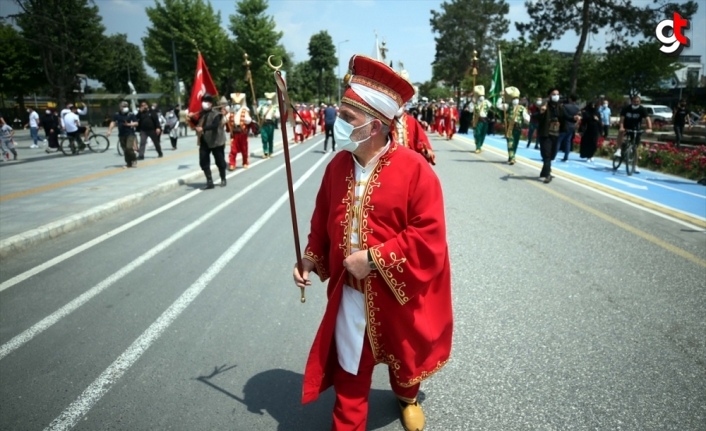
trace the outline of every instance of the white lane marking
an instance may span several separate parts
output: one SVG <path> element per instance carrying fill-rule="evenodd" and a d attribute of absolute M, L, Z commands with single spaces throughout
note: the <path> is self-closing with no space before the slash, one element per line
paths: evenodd
<path fill-rule="evenodd" d="M 131 265 L 124 267 L 111 275 L 61 308 L 13 338 L 0 347 L 0 360 L 20 347 L 44 331 L 106 289 L 142 265 L 185 235 L 252 190 L 284 168 L 284 163 L 261 178 L 249 185 L 238 193 L 214 208 L 195 221 L 191 223 L 134 260 Z M 293 158 L 292 162 L 303 156 L 314 148 L 313 146 Z"/>
<path fill-rule="evenodd" d="M 83 393 L 62 412 L 45 430 L 67 430 L 75 426 L 78 422 L 112 387 L 124 374 L 179 316 L 199 295 L 205 288 L 244 247 L 249 241 L 281 207 L 288 199 L 288 193 L 285 193 L 222 255 L 148 328 L 91 384 L 85 389 Z M 328 157 L 324 154 L 294 185 L 295 190 L 301 186 Z"/>
<path fill-rule="evenodd" d="M 35 275 L 60 263 L 72 257 L 77 254 L 103 242 L 167 210 L 180 203 L 193 197 L 202 192 L 201 190 L 196 190 L 184 196 L 149 213 L 144 215 L 133 221 L 100 236 L 94 239 L 45 262 L 12 278 L 0 283 L 0 292 L 5 290 Z M 244 172 L 244 170 L 239 170 L 226 176 L 229 179 Z M 260 160 L 249 165 L 253 167 L 267 160 Z M 273 154 L 278 155 L 284 151 L 279 150 Z M 319 142 L 313 143 L 318 144 Z"/>
<path fill-rule="evenodd" d="M 626 186 L 632 188 L 642 190 L 648 190 L 647 186 L 638 185 L 630 183 L 630 182 L 615 178 L 611 177 L 606 177 L 605 179 L 609 181 L 612 181 Z"/>
<path fill-rule="evenodd" d="M 635 180 L 647 183 L 654 186 L 661 187 L 666 189 L 684 194 L 686 194 L 697 197 L 697 198 L 706 199 L 706 195 L 702 195 L 695 193 L 683 190 L 673 187 L 665 185 L 655 182 L 660 180 L 655 178 L 654 180 L 638 178 L 632 178 Z"/>

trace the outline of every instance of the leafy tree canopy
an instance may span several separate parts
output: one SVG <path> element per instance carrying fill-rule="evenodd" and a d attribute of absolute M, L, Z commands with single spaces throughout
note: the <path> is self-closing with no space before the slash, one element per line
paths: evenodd
<path fill-rule="evenodd" d="M 215 13 L 210 3 L 203 0 L 155 0 L 154 6 L 146 8 L 146 12 L 152 24 L 147 30 L 147 35 L 142 38 L 147 64 L 153 68 L 167 87 L 175 91 L 175 76 L 172 46 L 176 55 L 179 79 L 184 81 L 187 91 L 191 88 L 195 74 L 198 52 L 202 53 L 210 73 L 217 85 L 225 79 L 228 72 L 228 35 L 221 25 L 220 13 Z"/>
<path fill-rule="evenodd" d="M 478 52 L 480 70 L 486 70 L 488 61 L 496 57 L 495 48 L 499 40 L 508 30 L 509 22 L 505 17 L 509 11 L 509 4 L 504 0 L 452 0 L 441 3 L 440 11 L 432 10 L 430 24 L 435 35 L 436 49 L 435 59 L 432 64 L 434 80 L 442 80 L 455 87 L 469 74 L 474 50 Z"/>
<path fill-rule="evenodd" d="M 96 74 L 96 78 L 102 82 L 106 90 L 110 93 L 129 93 L 130 89 L 127 81 L 131 81 L 135 87 L 137 92 L 149 92 L 150 88 L 150 83 L 144 65 L 144 58 L 142 52 L 138 46 L 127 41 L 127 34 L 117 34 L 107 37 L 105 42 L 106 54 L 103 60 L 103 64 L 100 71 Z"/>
<path fill-rule="evenodd" d="M 0 24 L 0 39 L 5 47 L 8 47 L 0 58 L 0 93 L 7 96 L 20 99 L 25 95 L 38 91 L 45 86 L 45 78 L 41 59 L 34 49 L 22 36 L 17 29 L 8 24 Z"/>
<path fill-rule="evenodd" d="M 39 55 L 42 61 L 45 82 L 49 84 L 52 95 L 62 104 L 67 100 L 73 100 L 76 96 L 77 74 L 83 74 L 93 79 L 101 72 L 102 60 L 105 54 L 104 35 L 105 28 L 98 13 L 98 7 L 88 0 L 16 0 L 22 11 L 16 18 L 24 38 Z"/>

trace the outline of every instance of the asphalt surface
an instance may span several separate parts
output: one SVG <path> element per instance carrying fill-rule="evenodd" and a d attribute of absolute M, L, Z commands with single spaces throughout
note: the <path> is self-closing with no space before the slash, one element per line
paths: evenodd
<path fill-rule="evenodd" d="M 262 161 L 259 140 L 251 137 L 252 167 L 230 173 L 228 187 L 203 192 L 193 138 L 186 138 L 159 160 L 153 151 L 137 169 L 123 169 L 113 146 L 105 153 L 70 156 L 35 154 L 20 145 L 20 162 L 0 164 L 0 240 L 4 246 L 0 271 L 0 429 L 233 430 L 329 430 L 333 393 L 328 390 L 317 402 L 303 406 L 299 403 L 304 362 L 325 305 L 325 286 L 315 280 L 303 305 L 290 278 L 294 255 L 282 155 Z M 490 148 L 477 156 L 469 139 L 460 136 L 450 142 L 433 137 L 438 173 L 444 189 L 454 292 L 455 333 L 452 362 L 422 385 L 422 403 L 427 416 L 427 430 L 508 430 L 546 429 L 706 430 L 706 234 L 698 216 L 665 205 L 644 205 L 635 197 L 593 188 L 590 179 L 575 179 L 576 174 L 559 172 L 551 185 L 541 184 L 531 152 L 521 153 L 518 165 L 506 166 L 504 153 Z M 291 145 L 300 233 L 304 243 L 316 193 L 330 154 L 323 154 L 319 136 L 301 145 Z M 402 430 L 384 367 L 377 367 L 373 385 L 368 430 Z M 21 235 L 28 238 L 71 216 L 82 219 L 40 238 L 8 241 Z M 89 218 L 85 213 L 97 207 L 106 208 Z M 116 199 L 134 198 L 113 208 Z"/>

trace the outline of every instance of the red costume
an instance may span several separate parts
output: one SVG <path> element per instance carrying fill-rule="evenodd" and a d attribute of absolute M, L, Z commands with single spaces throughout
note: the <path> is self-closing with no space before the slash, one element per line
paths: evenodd
<path fill-rule="evenodd" d="M 422 155 L 431 163 L 432 161 L 427 158 L 427 151 L 432 149 L 432 147 L 424 129 L 417 119 L 407 113 L 403 113 L 402 117 L 396 122 L 395 135 L 395 140 L 402 145 L 413 150 Z"/>
<path fill-rule="evenodd" d="M 447 139 L 452 139 L 456 129 L 456 125 L 459 117 L 457 108 L 454 106 L 448 106 L 445 116 L 444 122 L 446 126 L 446 133 Z"/>
<path fill-rule="evenodd" d="M 244 168 L 248 168 L 248 131 L 252 120 L 247 107 L 241 107 L 238 111 L 229 113 L 227 117 L 226 127 L 226 131 L 230 133 L 231 137 L 231 147 L 229 155 L 229 170 L 234 170 L 236 166 L 236 162 L 237 154 L 240 153 L 242 157 L 242 163 Z"/>
<path fill-rule="evenodd" d="M 438 178 L 428 164 L 414 152 L 390 139 L 386 147 L 364 168 L 356 164 L 350 151 L 340 151 L 327 166 L 317 197 L 304 257 L 323 281 L 329 279 L 327 290 L 328 302 L 307 361 L 304 377 L 302 403 L 312 402 L 332 384 L 336 392 L 333 429 L 365 429 L 368 399 L 374 364 L 388 364 L 391 387 L 398 398 L 410 404 L 401 404 L 403 422 L 412 420 L 417 428 L 423 428 L 423 414 L 416 400 L 420 382 L 442 368 L 449 361 L 452 339 L 451 280 L 442 191 Z M 341 102 L 366 113 L 391 126 L 395 114 L 414 93 L 412 85 L 383 63 L 364 56 L 353 56 L 350 62 L 349 85 Z M 343 261 L 347 256 L 365 251 L 376 268 L 359 281 L 343 267 Z M 362 340 L 358 348 L 344 349 L 339 358 L 339 350 L 346 342 Z M 421 416 L 421 421 L 405 414 L 412 411 Z M 347 368 L 357 365 L 357 372 Z"/>
<path fill-rule="evenodd" d="M 370 249 L 376 263 L 382 270 L 354 283 L 366 295 L 367 333 L 375 362 L 389 364 L 398 385 L 404 387 L 416 385 L 444 366 L 449 359 L 452 339 L 451 276 L 445 232 L 444 206 L 439 180 L 429 166 L 413 152 L 392 142 L 389 151 L 379 160 L 362 200 L 363 206 L 357 207 L 354 194 L 353 159 L 350 153 L 342 151 L 328 164 L 317 198 L 304 258 L 316 263 L 316 271 L 322 280 L 330 279 L 327 290 L 328 304 L 309 356 L 304 377 L 303 403 L 310 402 L 331 385 L 337 358 L 333 337 L 343 282 L 352 283 L 341 263 L 350 252 L 348 231 L 353 217 L 360 217 L 365 228 L 363 248 Z"/>

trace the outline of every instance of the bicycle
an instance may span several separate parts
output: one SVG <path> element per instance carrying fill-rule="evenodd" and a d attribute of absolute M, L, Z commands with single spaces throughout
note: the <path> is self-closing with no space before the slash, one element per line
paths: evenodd
<path fill-rule="evenodd" d="M 617 171 L 620 167 L 623 161 L 625 161 L 626 172 L 629 177 L 635 172 L 638 158 L 638 146 L 640 142 L 641 131 L 636 129 L 634 130 L 625 130 L 625 139 L 623 142 L 622 147 L 621 156 L 613 156 L 613 170 Z"/>
<path fill-rule="evenodd" d="M 107 151 L 111 143 L 105 135 L 95 133 L 92 128 L 93 127 L 88 126 L 89 134 L 85 144 L 91 152 L 100 153 Z M 62 135 L 59 147 L 61 151 L 64 155 L 76 155 L 84 148 L 77 148 L 72 139 L 66 135 Z"/>

